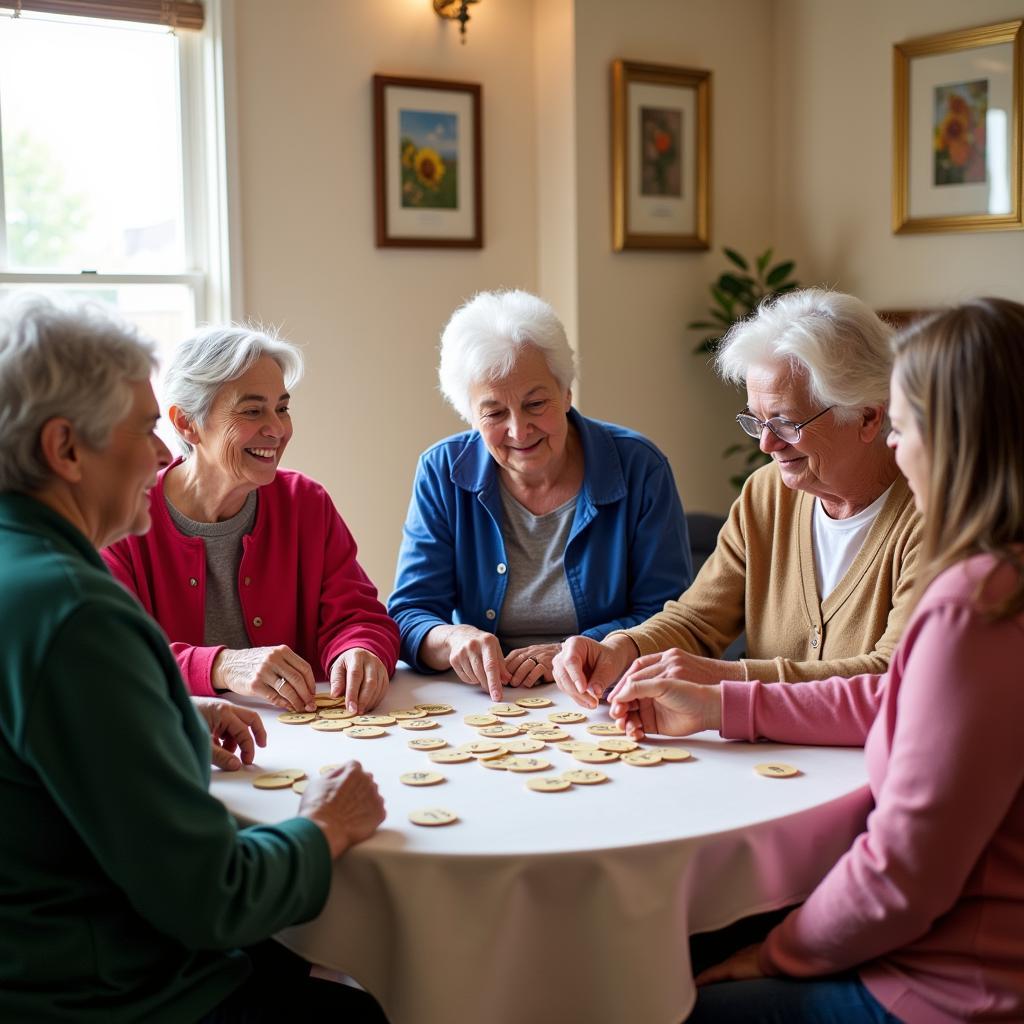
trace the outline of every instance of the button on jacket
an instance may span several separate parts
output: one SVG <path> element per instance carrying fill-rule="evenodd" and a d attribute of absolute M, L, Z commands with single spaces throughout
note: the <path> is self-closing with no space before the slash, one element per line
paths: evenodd
<path fill-rule="evenodd" d="M 692 575 L 686 523 L 668 460 L 647 438 L 623 427 L 588 419 L 571 409 L 568 418 L 579 434 L 584 458 L 584 478 L 563 560 L 580 632 L 595 639 L 642 622 L 688 588 Z M 401 657 L 419 671 L 431 671 L 417 657 L 425 634 L 438 625 L 466 623 L 493 634 L 507 586 L 507 558 L 501 531 L 503 517 L 497 467 L 478 432 L 468 431 L 439 442 L 420 456 L 399 556 L 395 587 L 388 606 L 401 631 Z"/>

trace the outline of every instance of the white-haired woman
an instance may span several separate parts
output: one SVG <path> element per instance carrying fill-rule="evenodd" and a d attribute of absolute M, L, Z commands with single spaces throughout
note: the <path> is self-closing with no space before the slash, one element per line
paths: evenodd
<path fill-rule="evenodd" d="M 302 374 L 302 358 L 297 348 L 265 331 L 245 326 L 206 328 L 180 346 L 167 371 L 164 391 L 171 422 L 186 453 L 161 474 L 151 494 L 152 529 L 144 537 L 129 537 L 103 552 L 112 571 L 164 628 L 190 691 L 198 695 L 227 690 L 258 697 L 283 708 L 312 710 L 316 680 L 329 679 L 333 696 L 345 695 L 349 710 L 364 712 L 383 697 L 399 651 L 397 629 L 377 598 L 377 591 L 356 560 L 356 544 L 324 488 L 303 475 L 278 468 L 292 433 L 290 393 Z"/>
<path fill-rule="evenodd" d="M 599 644 L 583 636 L 568 640 L 555 664 L 556 682 L 584 706 L 595 707 L 605 689 L 625 674 L 636 679 L 670 677 L 710 683 L 735 678 L 788 681 L 884 672 L 907 618 L 920 539 L 920 521 L 910 492 L 885 441 L 891 360 L 889 328 L 863 303 L 850 295 L 808 288 L 767 303 L 727 335 L 716 361 L 725 380 L 746 386 L 747 404 L 736 420 L 773 460 L 750 477 L 732 508 L 715 549 L 688 591 L 637 628 L 612 634 Z M 740 663 L 719 660 L 723 650 L 745 630 L 747 655 Z"/>
<path fill-rule="evenodd" d="M 689 584 L 691 573 L 686 523 L 668 461 L 649 440 L 625 428 L 585 418 L 571 407 L 576 360 L 553 308 L 524 291 L 481 293 L 455 312 L 441 336 L 440 384 L 444 396 L 474 429 L 440 441 L 420 456 L 389 610 L 400 626 L 403 658 L 420 671 L 453 670 L 463 682 L 479 685 L 499 700 L 504 685 L 529 686 L 552 679 L 552 660 L 565 636 L 580 632 L 599 640 L 611 631 L 640 623 Z"/>

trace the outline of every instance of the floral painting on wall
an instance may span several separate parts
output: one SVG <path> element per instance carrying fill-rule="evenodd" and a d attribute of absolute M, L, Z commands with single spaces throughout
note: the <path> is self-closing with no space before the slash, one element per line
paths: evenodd
<path fill-rule="evenodd" d="M 640 118 L 642 138 L 640 177 L 641 193 L 648 196 L 669 196 L 682 197 L 682 111 L 662 108 L 640 107 Z"/>
<path fill-rule="evenodd" d="M 934 182 L 936 186 L 986 182 L 986 118 L 988 107 L 988 80 L 982 80 L 937 86 L 934 91 L 935 97 Z"/>
<path fill-rule="evenodd" d="M 456 209 L 458 202 L 458 138 L 457 119 L 455 115 L 441 112 L 402 109 L 399 113 L 399 127 L 401 139 L 402 188 L 401 203 L 402 207 Z"/>

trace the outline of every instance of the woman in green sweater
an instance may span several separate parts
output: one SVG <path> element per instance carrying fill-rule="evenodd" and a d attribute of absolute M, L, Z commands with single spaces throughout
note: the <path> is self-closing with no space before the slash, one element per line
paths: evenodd
<path fill-rule="evenodd" d="M 807 288 L 767 304 L 729 333 L 717 355 L 718 370 L 725 380 L 746 386 L 746 406 L 735 419 L 773 461 L 750 476 L 731 510 L 716 547 L 688 590 L 638 627 L 610 634 L 599 644 L 582 636 L 568 639 L 553 664 L 556 683 L 583 705 L 594 708 L 604 691 L 627 672 L 636 679 L 667 676 L 714 684 L 723 679 L 793 681 L 884 672 L 907 619 L 920 539 L 920 520 L 909 490 L 885 444 L 891 356 L 888 327 L 859 299 L 839 293 Z M 739 663 L 721 660 L 722 651 L 745 630 L 747 655 Z"/>
<path fill-rule="evenodd" d="M 326 899 L 334 858 L 373 833 L 385 815 L 376 784 L 355 762 L 309 784 L 295 817 L 276 825 L 241 829 L 210 793 L 211 732 L 189 699 L 163 633 L 110 575 L 96 549 L 149 526 L 147 491 L 169 454 L 153 431 L 159 412 L 149 382 L 154 363 L 151 347 L 95 309 L 64 311 L 39 298 L 0 305 L 0 563 L 4 569 L 0 595 L 0 808 L 0 1021 L 167 1022 L 286 1019 L 282 998 L 341 1014 L 344 1020 L 382 1020 L 374 1001 L 349 988 L 307 979 L 309 966 L 266 939 L 277 930 L 317 915 Z M 219 762 L 230 769 L 235 748 L 249 761 L 263 731 L 250 715 L 213 700 L 205 708 Z M 251 955 L 252 947 L 261 967 L 250 980 Z"/>

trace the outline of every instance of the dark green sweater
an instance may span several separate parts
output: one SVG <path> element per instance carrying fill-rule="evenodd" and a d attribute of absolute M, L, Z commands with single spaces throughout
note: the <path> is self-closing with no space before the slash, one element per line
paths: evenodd
<path fill-rule="evenodd" d="M 305 818 L 240 830 L 222 805 L 208 793 L 211 738 L 191 704 L 163 633 L 110 575 L 88 540 L 62 517 L 29 497 L 0 494 L 0 1021 L 187 1021 L 199 1018 L 241 983 L 250 966 L 237 948 L 260 941 L 281 928 L 316 916 L 327 897 L 331 868 L 328 844 L 319 829 Z"/>

